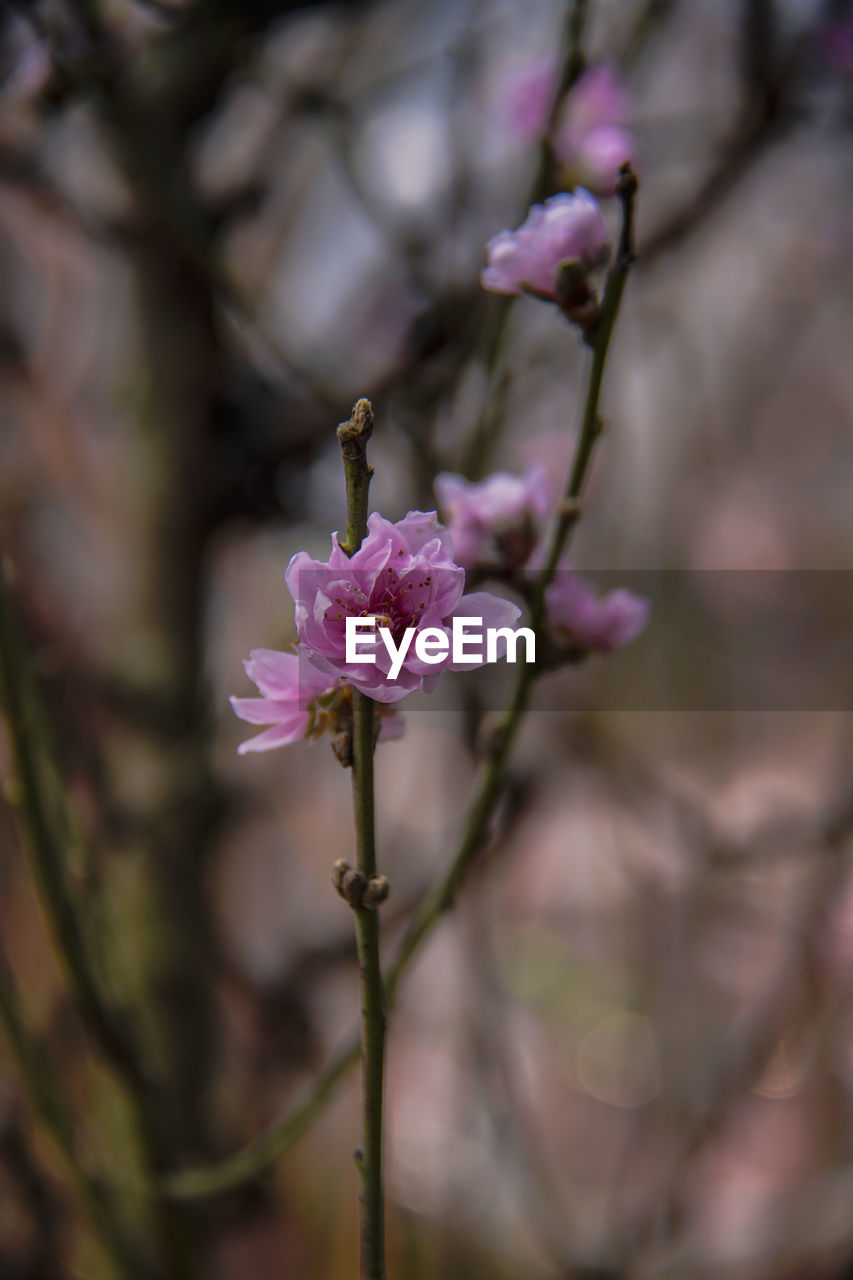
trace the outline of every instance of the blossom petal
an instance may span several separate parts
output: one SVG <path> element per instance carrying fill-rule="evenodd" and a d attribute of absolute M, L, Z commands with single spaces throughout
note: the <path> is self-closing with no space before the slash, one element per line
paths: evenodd
<path fill-rule="evenodd" d="M 250 652 L 250 658 L 244 662 L 245 672 L 266 698 L 291 699 L 296 697 L 299 683 L 299 660 L 296 654 L 266 649 L 255 649 Z"/>
<path fill-rule="evenodd" d="M 278 724 L 291 719 L 301 713 L 291 703 L 264 697 L 260 698 L 243 698 L 232 696 L 228 699 L 234 712 L 238 717 L 251 724 Z"/>
<path fill-rule="evenodd" d="M 515 629 L 521 614 L 520 607 L 508 600 L 485 591 L 477 591 L 463 596 L 452 617 L 477 618 L 481 620 L 483 629 L 500 628 Z M 483 665 L 483 661 L 451 662 L 447 664 L 450 670 L 471 670 Z M 506 652 L 506 641 L 500 641 L 498 647 L 498 657 L 503 656 Z M 485 655 L 485 642 L 482 650 Z"/>
<path fill-rule="evenodd" d="M 244 742 L 238 748 L 238 754 L 242 755 L 251 752 L 270 750 L 282 746 L 291 744 L 304 738 L 308 723 L 308 716 L 304 713 L 297 722 L 279 724 Z"/>

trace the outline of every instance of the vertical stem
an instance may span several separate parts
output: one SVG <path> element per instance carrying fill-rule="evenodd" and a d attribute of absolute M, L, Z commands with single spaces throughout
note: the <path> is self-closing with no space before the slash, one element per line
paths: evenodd
<path fill-rule="evenodd" d="M 360 1184 L 360 1274 L 363 1280 L 384 1280 L 384 1206 L 382 1161 L 384 1044 L 385 1034 L 384 994 L 380 962 L 378 909 L 362 905 L 355 909 L 357 945 L 361 983 L 362 1120 L 361 1146 L 357 1156 Z M 375 875 L 373 756 L 374 748 L 374 710 L 372 701 L 359 691 L 353 690 L 353 757 L 352 774 L 356 829 L 357 869 L 367 880 Z"/>
<path fill-rule="evenodd" d="M 354 907 L 361 988 L 362 1142 L 356 1157 L 359 1175 L 360 1280 L 384 1280 L 384 1205 L 382 1160 L 385 1017 L 383 982 L 380 961 L 378 909 L 362 904 Z M 374 796 L 374 762 L 375 734 L 373 701 L 353 688 L 353 726 L 352 769 L 357 869 L 367 882 L 376 875 Z M 339 427 L 338 436 L 344 464 L 347 501 L 346 539 L 343 548 L 350 557 L 357 550 L 367 532 L 368 490 L 372 472 L 366 458 L 367 441 L 372 431 L 373 415 L 369 401 L 362 399 L 355 404 L 350 420 Z"/>
<path fill-rule="evenodd" d="M 352 771 L 356 840 L 357 869 L 367 880 L 376 875 L 376 866 L 374 820 L 374 705 L 372 699 L 353 689 L 353 760 Z"/>

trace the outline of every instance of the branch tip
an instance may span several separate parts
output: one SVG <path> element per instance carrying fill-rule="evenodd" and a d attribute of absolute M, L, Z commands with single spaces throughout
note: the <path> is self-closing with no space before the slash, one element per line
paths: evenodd
<path fill-rule="evenodd" d="M 619 179 L 615 193 L 622 207 L 622 229 L 620 239 L 617 266 L 624 274 L 636 260 L 634 248 L 634 201 L 639 185 L 638 178 L 630 163 L 627 162 L 621 166 Z"/>
<path fill-rule="evenodd" d="M 363 456 L 373 429 L 374 415 L 370 401 L 362 397 L 355 403 L 349 420 L 339 425 L 336 433 L 344 459 L 356 460 Z"/>

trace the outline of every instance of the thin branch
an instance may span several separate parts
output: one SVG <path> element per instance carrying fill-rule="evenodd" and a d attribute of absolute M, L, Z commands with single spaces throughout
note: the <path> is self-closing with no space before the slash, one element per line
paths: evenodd
<path fill-rule="evenodd" d="M 360 1275 L 363 1280 L 384 1280 L 383 1103 L 385 1007 L 380 960 L 379 915 L 376 905 L 367 905 L 363 899 L 352 903 L 355 920 L 361 991 L 362 1128 L 361 1146 L 356 1155 L 360 1187 Z M 357 869 L 365 885 L 376 877 L 374 781 L 374 702 L 358 690 L 353 688 L 352 780 L 356 844 Z M 367 535 L 368 495 L 372 470 L 367 462 L 366 449 L 374 425 L 371 404 L 363 398 L 355 404 L 350 420 L 340 426 L 337 433 L 344 465 L 347 503 L 346 542 L 343 549 L 352 557 Z"/>

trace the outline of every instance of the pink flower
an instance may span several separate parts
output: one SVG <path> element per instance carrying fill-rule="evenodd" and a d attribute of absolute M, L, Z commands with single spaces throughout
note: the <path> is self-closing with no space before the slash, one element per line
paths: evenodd
<path fill-rule="evenodd" d="M 485 591 L 463 595 L 465 571 L 454 559 L 450 533 L 438 523 L 435 513 L 412 512 L 395 524 L 375 512 L 368 518 L 368 535 L 352 557 L 347 557 L 334 534 L 328 562 L 317 561 L 303 551 L 293 557 L 284 576 L 296 603 L 296 622 L 301 651 L 312 665 L 335 680 L 344 680 L 379 702 L 395 702 L 421 687 L 433 688 L 442 669 L 468 669 L 481 663 L 444 660 L 439 664 L 425 662 L 416 655 L 414 642 L 409 643 L 396 678 L 391 678 L 392 659 L 384 642 L 374 645 L 375 662 L 346 662 L 346 618 L 375 618 L 377 627 L 386 628 L 400 652 L 408 627 L 417 632 L 432 628 L 449 639 L 454 617 L 481 618 L 483 628 L 513 626 L 521 615 L 518 607 Z"/>
<path fill-rule="evenodd" d="M 627 126 L 631 115 L 630 95 L 618 74 L 611 65 L 605 63 L 587 69 L 577 81 L 568 95 L 563 108 L 561 127 L 567 137 L 577 140 L 594 130 L 603 126 Z"/>
<path fill-rule="evenodd" d="M 545 592 L 546 616 L 549 626 L 558 633 L 566 633 L 568 638 L 584 647 L 607 653 L 628 644 L 640 634 L 647 624 L 650 608 L 648 601 L 625 589 L 614 590 L 599 598 L 581 578 L 569 570 L 561 570 Z"/>
<path fill-rule="evenodd" d="M 436 477 L 435 487 L 440 503 L 447 515 L 456 561 L 467 569 L 487 561 L 500 563 L 512 567 L 524 564 L 534 546 L 538 524 L 546 516 L 550 503 L 547 471 L 539 464 L 531 464 L 520 477 L 500 471 L 476 484 L 456 474 L 443 473 Z"/>
<path fill-rule="evenodd" d="M 290 744 L 306 737 L 317 738 L 326 730 L 334 731 L 338 726 L 339 714 L 350 695 L 344 681 L 317 670 L 300 654 L 257 648 L 244 664 L 247 673 L 262 694 L 260 698 L 229 698 L 232 708 L 237 716 L 251 724 L 272 725 L 266 731 L 242 743 L 237 750 L 239 754 L 267 750 Z M 402 717 L 389 709 L 380 717 L 379 736 L 383 742 L 400 737 L 405 729 Z"/>
<path fill-rule="evenodd" d="M 481 274 L 481 284 L 488 290 L 506 294 L 519 294 L 526 288 L 548 299 L 556 300 L 556 276 L 564 262 L 578 262 L 588 272 L 605 262 L 609 249 L 608 236 L 598 204 L 588 192 L 579 189 L 576 193 L 562 193 L 551 197 L 542 205 L 533 205 L 523 225 L 515 232 L 501 231 L 487 243 L 489 264 Z"/>
<path fill-rule="evenodd" d="M 569 94 L 563 107 L 554 142 L 555 152 L 567 167 L 573 180 L 599 195 L 611 195 L 615 189 L 621 165 L 627 161 L 636 161 L 636 146 L 633 136 L 626 127 L 630 117 L 630 99 L 625 87 L 614 70 L 606 64 L 590 69 L 583 74 Z"/>
<path fill-rule="evenodd" d="M 633 139 L 627 131 L 614 126 L 603 126 L 586 134 L 575 149 L 570 161 L 580 181 L 593 191 L 601 195 L 612 195 L 616 188 L 623 163 L 636 160 L 636 150 Z"/>

